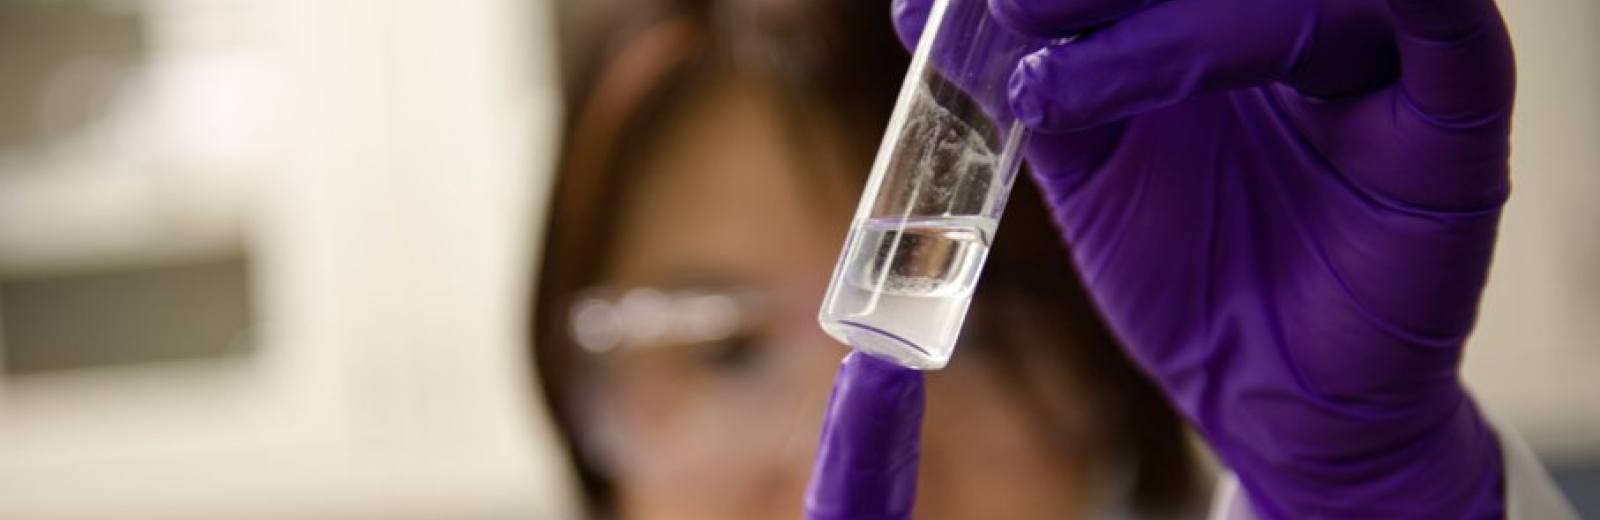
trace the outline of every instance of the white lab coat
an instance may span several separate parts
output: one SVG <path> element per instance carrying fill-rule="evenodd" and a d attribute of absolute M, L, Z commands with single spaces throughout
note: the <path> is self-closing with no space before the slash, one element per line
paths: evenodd
<path fill-rule="evenodd" d="M 1507 520 L 1579 520 L 1577 514 L 1556 487 L 1523 439 L 1503 423 L 1491 420 L 1501 441 L 1505 475 Z M 1221 478 L 1213 495 L 1209 520 L 1257 520 L 1247 497 L 1241 489 L 1235 476 L 1230 473 Z"/>

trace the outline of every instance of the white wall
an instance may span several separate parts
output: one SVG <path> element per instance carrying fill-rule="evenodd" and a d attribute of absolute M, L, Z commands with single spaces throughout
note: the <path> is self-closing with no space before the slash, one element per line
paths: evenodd
<path fill-rule="evenodd" d="M 1501 237 L 1478 328 L 1470 344 L 1466 370 L 1468 380 L 1489 409 L 1517 426 L 1539 452 L 1549 457 L 1571 456 L 1600 461 L 1600 384 L 1595 383 L 1600 364 L 1600 50 L 1600 4 L 1592 0 L 1500 0 L 1511 28 L 1519 66 L 1519 83 L 1513 139 L 1514 192 L 1503 219 Z"/>
<path fill-rule="evenodd" d="M 76 149 L 110 155 L 98 161 L 71 163 L 36 157 L 0 162 L 12 169 L 52 167 L 87 180 L 10 193 L 33 209 L 0 214 L 14 246 L 0 257 L 16 276 L 86 258 L 140 263 L 244 249 L 254 266 L 260 343 L 249 356 L 12 375 L 0 381 L 0 518 L 573 518 L 570 483 L 550 446 L 550 428 L 534 401 L 523 335 L 529 260 L 559 113 L 552 69 L 548 4 L 515 1 L 321 0 L 153 0 L 104 3 L 112 9 L 138 9 L 150 15 L 156 90 L 124 107 L 176 129 L 158 141 L 136 130 L 117 135 L 138 146 Z M 189 247 L 168 228 L 154 229 L 148 240 L 124 239 L 141 222 L 160 225 L 210 202 L 225 222 L 243 222 L 197 239 L 214 247 Z M 80 201 L 103 186 L 122 186 L 134 193 L 117 212 Z M 155 99 L 180 98 L 163 117 L 148 116 Z M 38 226 L 70 220 L 72 233 L 41 233 Z M 229 129 L 245 132 L 244 150 L 230 148 Z M 51 178 L 11 170 L 4 180 Z M 163 175 L 184 165 L 192 180 Z M 169 141 L 174 147 L 153 152 L 144 144 Z M 149 185 L 171 188 L 153 197 Z"/>

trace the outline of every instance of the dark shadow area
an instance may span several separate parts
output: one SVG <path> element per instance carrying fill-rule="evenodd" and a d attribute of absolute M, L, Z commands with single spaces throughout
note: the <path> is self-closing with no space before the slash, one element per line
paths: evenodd
<path fill-rule="evenodd" d="M 0 281 L 0 346 L 5 373 L 18 373 L 232 354 L 250 350 L 251 296 L 247 264 L 241 257 L 200 263 L 143 267 L 114 271 Z"/>
<path fill-rule="evenodd" d="M 58 135 L 78 129 L 104 116 L 116 90 L 116 82 L 130 68 L 140 64 L 148 46 L 146 30 L 140 14 L 130 8 L 113 10 L 100 3 L 77 1 L 30 2 L 9 0 L 0 3 L 0 151 L 22 149 L 39 145 Z"/>
<path fill-rule="evenodd" d="M 1581 518 L 1600 518 L 1600 458 L 1586 461 L 1552 461 L 1548 463 L 1551 474 L 1557 485 L 1571 502 Z"/>

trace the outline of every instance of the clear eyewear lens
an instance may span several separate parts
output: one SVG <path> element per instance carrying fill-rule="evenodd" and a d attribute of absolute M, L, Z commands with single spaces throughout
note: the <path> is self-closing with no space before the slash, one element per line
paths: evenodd
<path fill-rule="evenodd" d="M 569 330 L 573 339 L 584 351 L 594 354 L 604 354 L 619 350 L 634 350 L 674 345 L 700 344 L 724 340 L 754 328 L 763 317 L 760 302 L 752 294 L 703 290 L 681 290 L 665 291 L 653 288 L 634 288 L 613 297 L 604 291 L 592 291 L 574 303 L 570 313 Z"/>

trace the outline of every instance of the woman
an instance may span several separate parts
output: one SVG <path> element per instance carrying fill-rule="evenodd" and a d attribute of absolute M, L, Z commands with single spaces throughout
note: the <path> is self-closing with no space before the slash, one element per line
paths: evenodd
<path fill-rule="evenodd" d="M 570 114 L 538 289 L 536 361 L 544 391 L 581 476 L 593 514 L 629 518 L 797 518 L 830 379 L 845 351 L 817 329 L 815 313 L 907 62 L 877 4 L 852 0 L 777 2 L 729 0 L 721 2 L 581 3 L 564 35 Z M 1051 268 L 1069 262 L 1033 189 L 1020 182 L 977 295 L 955 363 L 930 377 L 918 510 L 921 518 L 1096 518 L 1124 514 L 1146 517 L 1192 516 L 1203 488 L 1179 421 L 1157 392 L 1124 357 L 1089 307 L 1071 271 Z"/>
<path fill-rule="evenodd" d="M 914 474 L 923 376 L 855 355 L 843 364 L 826 420 L 807 512 L 814 518 L 908 518 L 913 486 L 921 518 L 1037 518 L 1192 515 L 1195 480 L 1169 400 L 1231 471 L 1216 511 L 1228 518 L 1570 518 L 1515 434 L 1491 427 L 1458 377 L 1461 348 L 1471 330 L 1508 184 L 1507 154 L 1514 72 L 1506 29 L 1490 0 L 988 0 L 994 23 L 1052 43 L 1018 64 L 1008 86 L 1014 116 L 1037 131 L 1026 152 L 1041 195 L 1020 189 L 997 241 L 955 364 L 930 376 L 921 469 Z M 571 62 L 597 65 L 578 95 L 541 281 L 538 368 L 598 510 L 630 517 L 747 518 L 795 516 L 825 379 L 839 357 L 811 321 L 898 72 L 872 2 L 756 3 L 638 7 L 634 38 L 599 38 L 575 49 L 606 49 Z M 930 1 L 896 1 L 896 25 L 908 45 L 916 40 Z"/>

